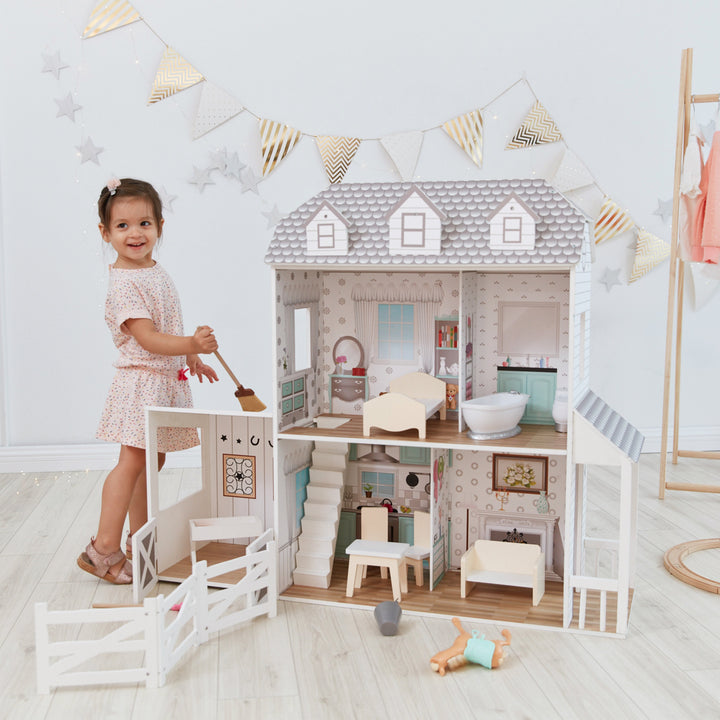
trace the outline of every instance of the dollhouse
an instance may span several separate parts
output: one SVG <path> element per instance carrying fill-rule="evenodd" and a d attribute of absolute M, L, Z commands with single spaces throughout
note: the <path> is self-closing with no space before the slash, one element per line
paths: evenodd
<path fill-rule="evenodd" d="M 476 541 L 518 540 L 541 546 L 547 584 L 561 589 L 563 627 L 584 627 L 587 603 L 600 603 L 596 630 L 606 630 L 608 600 L 614 605 L 614 632 L 625 634 L 632 591 L 637 484 L 636 467 L 643 439 L 639 432 L 589 389 L 591 231 L 586 217 L 564 196 L 541 179 L 339 184 L 320 192 L 278 223 L 265 259 L 273 268 L 275 308 L 275 471 L 280 592 L 300 587 L 305 596 L 321 599 L 333 582 L 333 567 L 360 533 L 360 507 L 384 504 L 389 510 L 389 540 L 413 545 L 413 513 L 429 512 L 432 526 L 427 570 L 430 590 L 456 576 L 463 558 Z M 515 436 L 469 438 L 462 408 L 471 399 L 502 392 L 525 393 L 529 398 Z M 586 466 L 595 463 L 617 468 L 620 499 L 616 537 L 594 539 L 587 532 L 585 498 Z M 396 385 L 412 375 L 429 378 L 422 391 Z M 420 410 L 414 421 L 405 420 L 410 408 Z M 433 380 L 441 382 L 440 405 Z"/>

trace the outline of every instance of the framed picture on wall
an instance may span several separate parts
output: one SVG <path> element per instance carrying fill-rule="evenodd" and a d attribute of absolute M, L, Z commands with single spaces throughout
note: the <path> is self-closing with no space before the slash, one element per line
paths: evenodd
<path fill-rule="evenodd" d="M 547 490 L 547 478 L 548 456 L 540 456 L 514 455 L 493 453 L 493 467 L 492 490 L 501 492 L 538 493 Z"/>
<path fill-rule="evenodd" d="M 224 479 L 223 492 L 224 497 L 251 499 L 256 499 L 256 458 L 252 456 L 233 454 L 223 454 Z"/>

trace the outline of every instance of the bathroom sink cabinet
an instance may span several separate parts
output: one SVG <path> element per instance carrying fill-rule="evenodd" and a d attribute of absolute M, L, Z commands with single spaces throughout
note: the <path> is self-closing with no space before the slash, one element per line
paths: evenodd
<path fill-rule="evenodd" d="M 555 368 L 503 368 L 498 368 L 497 391 L 502 392 L 514 391 L 528 394 L 530 397 L 520 423 L 528 424 L 553 425 L 554 421 L 552 415 L 552 408 L 556 392 L 557 372 Z"/>

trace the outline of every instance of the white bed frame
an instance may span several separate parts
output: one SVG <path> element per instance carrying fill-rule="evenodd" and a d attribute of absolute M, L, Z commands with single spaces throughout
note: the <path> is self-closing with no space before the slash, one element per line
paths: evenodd
<path fill-rule="evenodd" d="M 372 427 L 393 432 L 411 429 L 418 429 L 419 439 L 426 439 L 426 420 L 439 410 L 441 420 L 446 420 L 446 383 L 431 375 L 420 372 L 413 372 L 398 378 L 390 382 L 389 392 L 364 403 L 363 408 L 363 435 L 368 437 Z"/>

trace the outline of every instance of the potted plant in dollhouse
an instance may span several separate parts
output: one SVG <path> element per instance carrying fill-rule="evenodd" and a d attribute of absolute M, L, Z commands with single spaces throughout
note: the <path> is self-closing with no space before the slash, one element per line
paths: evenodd
<path fill-rule="evenodd" d="M 372 493 L 373 487 L 371 484 L 365 484 L 363 485 L 363 489 L 367 498 L 371 498 L 372 497 Z"/>
<path fill-rule="evenodd" d="M 336 375 L 344 375 L 344 370 L 343 366 L 347 361 L 347 356 L 343 355 L 338 355 L 335 359 L 336 363 L 335 372 Z"/>

